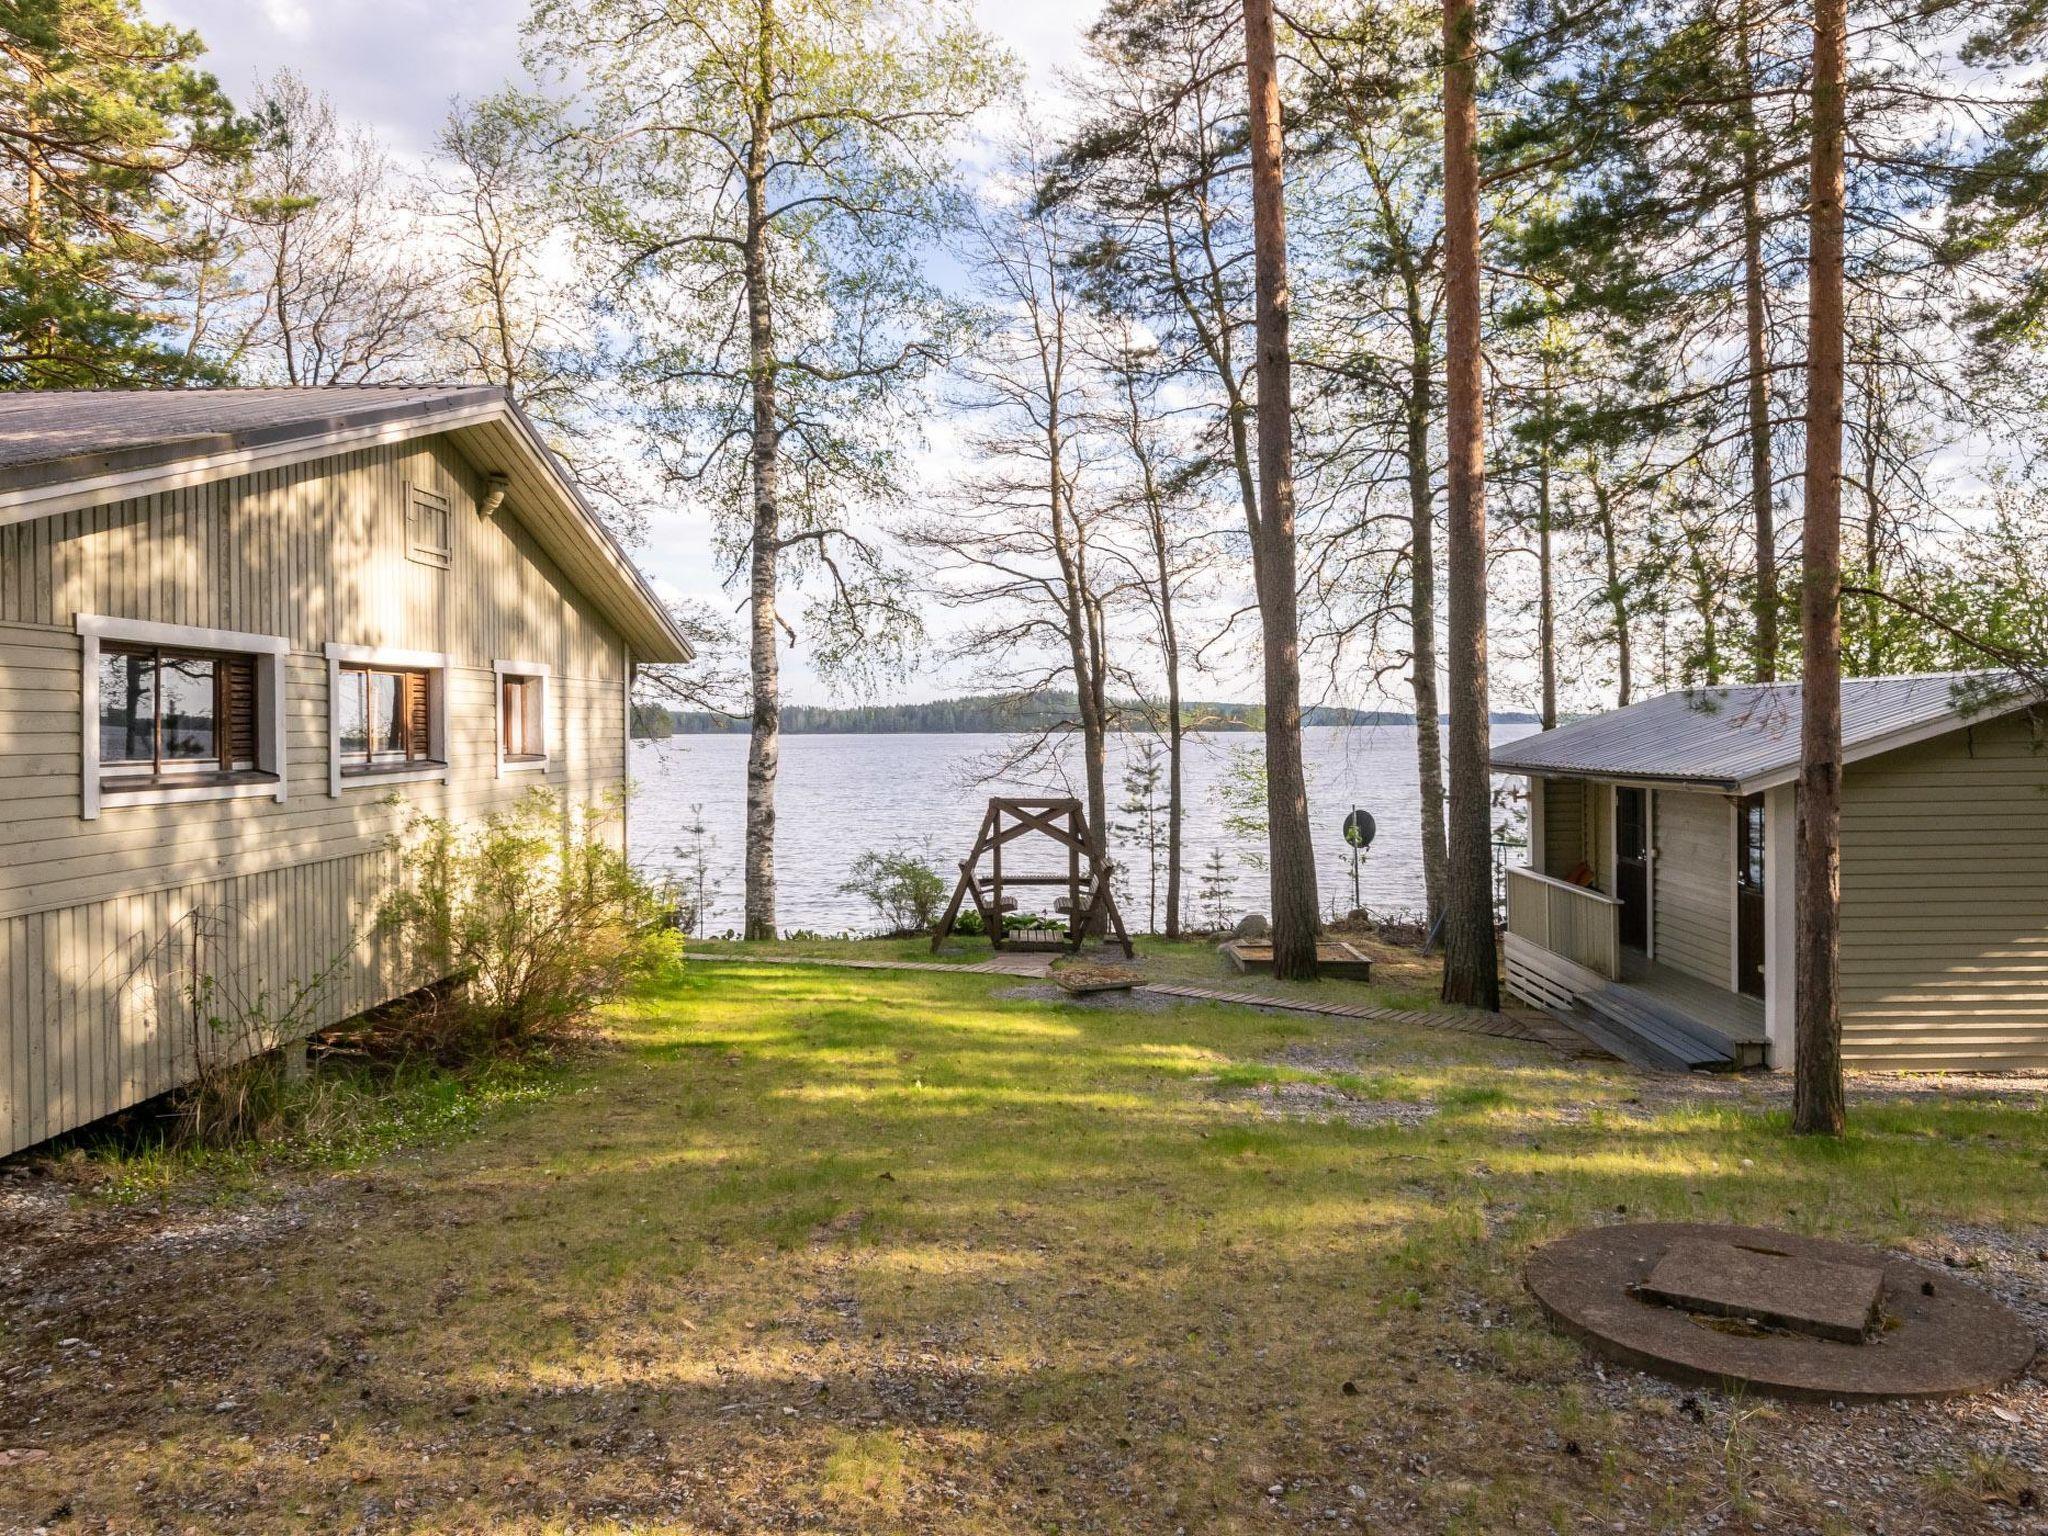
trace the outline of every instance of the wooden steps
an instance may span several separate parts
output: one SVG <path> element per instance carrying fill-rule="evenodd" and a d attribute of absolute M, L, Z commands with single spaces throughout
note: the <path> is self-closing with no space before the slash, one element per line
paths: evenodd
<path fill-rule="evenodd" d="M 1509 936 L 1508 947 L 1510 988 L 1615 1056 L 1647 1070 L 1674 1072 L 1747 1070 L 1767 1064 L 1767 1043 L 1760 1033 L 1730 1032 L 1678 1000 L 1639 985 L 1605 978 Z"/>
<path fill-rule="evenodd" d="M 1582 1003 L 1620 1027 L 1630 1029 L 1659 1049 L 1685 1062 L 1688 1070 L 1736 1070 L 1764 1065 L 1766 1043 L 1763 1037 L 1732 1034 L 1680 1004 L 1632 983 L 1615 982 L 1582 998 Z"/>

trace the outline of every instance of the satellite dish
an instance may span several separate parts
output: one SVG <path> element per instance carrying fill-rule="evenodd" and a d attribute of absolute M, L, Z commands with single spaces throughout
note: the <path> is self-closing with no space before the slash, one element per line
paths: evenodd
<path fill-rule="evenodd" d="M 1362 809 L 1354 808 L 1347 816 L 1343 824 L 1343 835 L 1347 845 L 1360 849 L 1369 848 L 1376 834 L 1376 824 L 1372 814 Z"/>

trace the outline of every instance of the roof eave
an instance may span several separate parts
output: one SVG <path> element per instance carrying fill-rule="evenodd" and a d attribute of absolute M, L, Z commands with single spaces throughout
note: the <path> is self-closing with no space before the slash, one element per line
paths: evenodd
<path fill-rule="evenodd" d="M 1873 758 L 2029 708 L 2042 701 L 2023 690 L 1969 711 L 1951 709 L 1938 717 L 1874 736 L 1843 750 L 1844 766 Z M 1761 771 L 1744 780 L 1740 791 L 1746 795 L 1798 782 L 1801 764 L 1796 760 Z"/>
<path fill-rule="evenodd" d="M 1678 773 L 1657 773 L 1535 763 L 1497 755 L 1489 760 L 1495 772 L 1686 788 L 1746 796 L 1797 782 L 1801 768 L 1797 757 L 1774 763 L 1746 775 L 1734 777 Z M 1951 708 L 1940 715 L 1864 739 L 1844 749 L 1843 764 L 1856 763 L 1964 729 L 1979 722 L 2002 717 L 2042 702 L 2024 689 L 1967 711 Z"/>
<path fill-rule="evenodd" d="M 612 602 L 602 590 L 590 591 L 624 635 L 634 661 L 676 664 L 694 659 L 694 649 L 669 612 L 582 497 L 522 412 L 497 387 L 476 387 L 396 406 L 382 403 L 280 426 L 268 425 L 243 432 L 189 436 L 120 452 L 79 455 L 0 472 L 0 527 L 303 462 L 307 460 L 439 434 L 460 435 L 501 426 L 564 515 L 553 530 L 581 543 L 593 562 L 587 574 L 612 587 Z"/>
<path fill-rule="evenodd" d="M 1536 777 L 1570 778 L 1609 783 L 1697 789 L 1708 792 L 1733 792 L 1738 781 L 1725 777 L 1685 774 L 1601 769 L 1583 766 L 1540 764 L 1495 758 L 1491 760 L 1492 771 Z"/>
<path fill-rule="evenodd" d="M 584 539 L 589 552 L 613 580 L 626 588 L 644 623 L 623 626 L 634 661 L 657 664 L 685 663 L 695 658 L 695 649 L 677 626 L 671 613 L 575 486 L 524 413 L 503 400 L 498 415 L 454 430 L 453 434 L 473 458 L 492 458 L 475 440 L 484 429 L 504 428 L 519 456 L 538 474 L 567 516 L 566 524 Z"/>

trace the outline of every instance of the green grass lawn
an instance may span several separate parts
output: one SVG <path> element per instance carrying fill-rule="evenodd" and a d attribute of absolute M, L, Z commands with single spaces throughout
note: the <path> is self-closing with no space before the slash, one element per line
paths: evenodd
<path fill-rule="evenodd" d="M 1278 1016 L 1212 1005 L 1122 1010 L 1013 998 L 1014 978 L 703 964 L 614 1012 L 616 1044 L 544 1101 L 502 1111 L 471 1136 L 248 1199 L 227 1216 L 175 1207 L 123 1250 L 102 1235 L 70 1258 L 0 1253 L 54 1299 L 0 1313 L 0 1424 L 47 1457 L 0 1468 L 0 1527 L 310 1530 L 844 1531 L 1697 1530 L 1727 1519 L 1766 1531 L 1969 1530 L 2042 1485 L 2039 1376 L 1992 1403 L 1839 1410 L 1741 1403 L 1595 1367 L 1542 1324 L 1518 1277 L 1530 1246 L 1590 1221 L 1692 1217 L 1758 1222 L 1972 1257 L 2018 1233 L 2038 1291 L 2048 1153 L 2038 1085 L 1953 1103 L 1857 1103 L 1843 1143 L 1794 1142 L 1764 1085 L 1700 1094 L 1489 1037 Z M 178 1244 L 162 1232 L 225 1221 L 225 1235 Z"/>

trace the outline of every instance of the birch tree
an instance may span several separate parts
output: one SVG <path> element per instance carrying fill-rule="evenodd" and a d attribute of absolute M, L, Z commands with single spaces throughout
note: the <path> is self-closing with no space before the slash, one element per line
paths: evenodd
<path fill-rule="evenodd" d="M 1165 406 L 1157 348 L 1140 341 L 1128 317 L 1112 314 L 1102 317 L 1089 351 L 1103 388 L 1096 429 L 1107 441 L 1117 482 L 1110 499 L 1111 515 L 1133 533 L 1129 548 L 1109 546 L 1152 616 L 1163 692 L 1158 701 L 1155 725 L 1165 743 L 1166 939 L 1179 938 L 1184 884 L 1185 740 L 1188 722 L 1182 682 L 1188 667 L 1184 632 L 1191 587 L 1200 581 L 1213 553 L 1213 535 L 1190 504 L 1189 481 L 1195 477 L 1194 456 L 1187 451 L 1184 415 Z M 1131 669 L 1113 667 L 1142 701 L 1151 693 Z"/>
<path fill-rule="evenodd" d="M 1305 285 L 1311 310 L 1306 355 L 1312 370 L 1333 381 L 1321 403 L 1336 441 L 1328 453 L 1363 460 L 1352 510 L 1323 529 L 1326 550 L 1317 564 L 1324 620 L 1338 643 L 1331 664 L 1340 665 L 1360 643 L 1376 669 L 1405 665 L 1413 704 L 1426 931 L 1433 929 L 1444 908 L 1447 859 L 1438 636 L 1437 447 L 1442 351 L 1441 98 L 1432 77 L 1437 43 L 1435 20 L 1423 5 L 1405 4 L 1340 16 L 1317 25 L 1305 39 L 1311 94 L 1304 111 L 1319 134 L 1327 193 L 1308 203 L 1305 236 L 1318 258 Z M 1398 492 L 1399 506 L 1381 510 L 1377 493 L 1384 482 Z M 1405 648 L 1385 632 L 1406 628 Z"/>
<path fill-rule="evenodd" d="M 509 91 L 481 100 L 453 104 L 435 140 L 436 158 L 426 170 L 418 201 L 424 224 L 438 236 L 443 275 L 436 375 L 450 382 L 484 382 L 502 387 L 542 431 L 550 447 L 615 532 L 637 540 L 646 533 L 635 480 L 621 463 L 606 416 L 617 412 L 608 360 L 594 338 L 593 307 L 578 283 L 567 213 L 551 182 L 553 149 L 563 131 L 559 109 L 536 97 Z"/>
<path fill-rule="evenodd" d="M 775 796 L 780 754 L 780 650 L 804 619 L 814 662 L 826 670 L 873 667 L 918 632 L 900 577 L 862 521 L 900 494 L 899 449 L 913 437 L 920 386 L 948 354 L 954 319 L 925 266 L 929 244 L 959 218 L 955 142 L 959 129 L 997 90 L 1004 62 L 955 0 L 711 0 L 687 8 L 667 0 L 537 0 L 527 27 L 529 61 L 546 79 L 574 82 L 580 116 L 561 175 L 575 194 L 583 247 L 599 263 L 609 319 L 632 339 L 621 382 L 645 402 L 640 417 L 653 460 L 673 483 L 699 494 L 718 519 L 722 549 L 744 590 L 752 704 L 746 790 L 744 932 L 754 939 L 776 934 Z"/>

